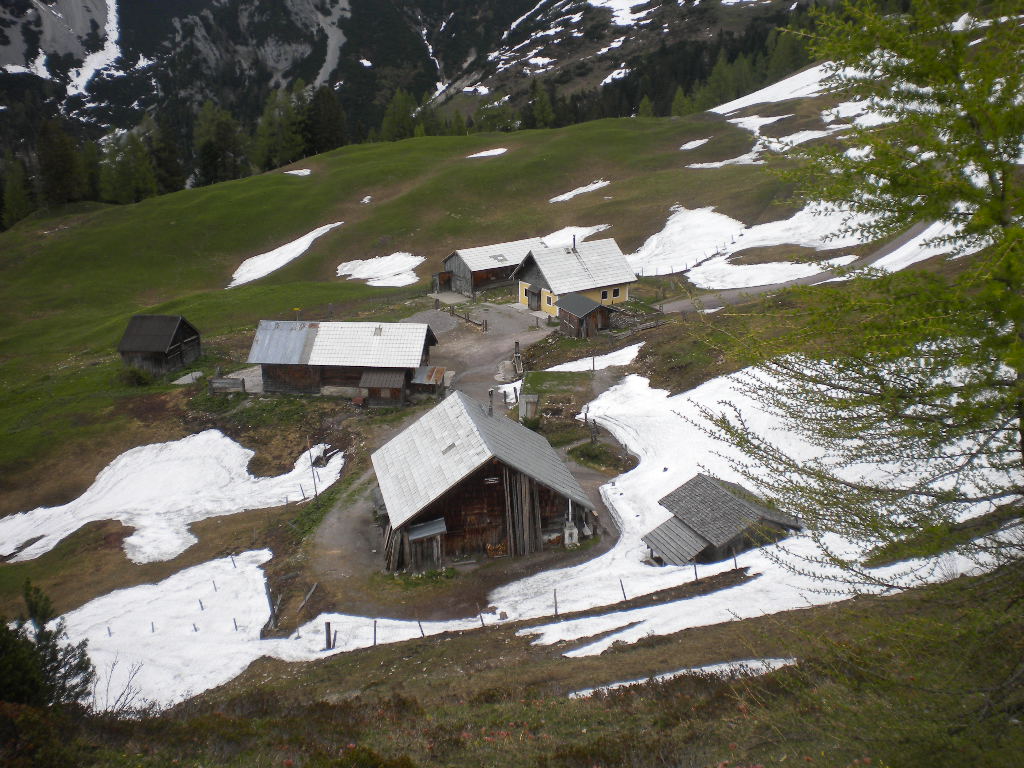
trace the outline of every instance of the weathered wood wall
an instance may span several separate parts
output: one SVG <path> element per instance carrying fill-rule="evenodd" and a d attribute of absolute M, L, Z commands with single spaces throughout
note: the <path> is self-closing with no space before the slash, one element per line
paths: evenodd
<path fill-rule="evenodd" d="M 415 519 L 426 520 L 444 516 L 447 532 L 443 537 L 441 558 L 449 559 L 478 554 L 509 554 L 514 556 L 528 554 L 542 550 L 546 540 L 556 538 L 561 534 L 569 503 L 565 497 L 538 483 L 534 479 L 495 459 L 491 459 L 421 511 Z M 385 550 L 388 568 L 394 570 L 412 566 L 410 549 L 403 528 L 393 532 L 386 542 Z"/>

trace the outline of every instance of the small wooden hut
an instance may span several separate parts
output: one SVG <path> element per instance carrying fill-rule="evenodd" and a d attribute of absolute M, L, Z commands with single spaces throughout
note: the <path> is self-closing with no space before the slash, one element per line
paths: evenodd
<path fill-rule="evenodd" d="M 783 538 L 801 527 L 796 518 L 759 502 L 756 496 L 741 486 L 716 479 L 704 474 L 699 474 L 659 500 L 660 504 L 672 513 L 672 517 L 642 538 L 650 550 L 652 558 L 664 564 L 681 565 L 691 562 L 716 562 L 751 548 L 761 546 Z"/>
<path fill-rule="evenodd" d="M 575 293 L 571 293 L 559 298 L 558 305 L 560 328 L 561 332 L 567 336 L 578 338 L 589 338 L 596 335 L 598 331 L 607 329 L 610 325 L 610 315 L 613 310 L 609 305 L 603 305 L 585 296 Z"/>
<path fill-rule="evenodd" d="M 543 437 L 459 392 L 455 392 L 371 456 L 388 520 L 385 530 L 385 557 L 388 570 L 433 568 L 455 558 L 477 554 L 519 556 L 573 541 L 581 533 L 589 536 L 593 526 L 593 505 L 563 462 Z"/>
<path fill-rule="evenodd" d="M 118 346 L 118 351 L 126 365 L 159 375 L 186 367 L 202 355 L 200 332 L 181 315 L 136 315 L 131 318 Z"/>

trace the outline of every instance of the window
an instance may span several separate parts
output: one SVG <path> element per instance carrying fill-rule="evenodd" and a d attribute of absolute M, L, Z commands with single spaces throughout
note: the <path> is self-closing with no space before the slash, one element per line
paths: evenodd
<path fill-rule="evenodd" d="M 612 294 L 613 298 L 619 298 L 620 296 L 620 288 L 614 288 Z"/>
<path fill-rule="evenodd" d="M 608 299 L 608 291 L 606 290 L 602 290 L 601 296 L 602 300 L 604 300 Z"/>
<path fill-rule="evenodd" d="M 546 298 L 546 302 L 548 306 L 552 306 L 552 297 L 553 296 L 549 295 Z"/>

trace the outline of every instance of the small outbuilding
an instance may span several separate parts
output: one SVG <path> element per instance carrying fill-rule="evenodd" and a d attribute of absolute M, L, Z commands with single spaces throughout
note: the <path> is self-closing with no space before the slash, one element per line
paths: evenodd
<path fill-rule="evenodd" d="M 307 393 L 362 398 L 372 404 L 398 405 L 406 401 L 410 386 L 420 369 L 429 362 L 429 348 L 438 342 L 429 325 L 411 323 L 276 321 L 260 321 L 247 362 L 260 365 L 264 392 Z"/>
<path fill-rule="evenodd" d="M 598 331 L 610 328 L 610 315 L 613 310 L 609 305 L 603 305 L 587 297 L 577 293 L 572 293 L 560 297 L 558 303 L 558 316 L 562 333 L 568 336 L 576 338 L 589 338 L 595 335 Z"/>
<path fill-rule="evenodd" d="M 545 248 L 543 241 L 537 237 L 521 240 L 457 250 L 444 259 L 442 272 L 435 276 L 435 289 L 440 290 L 446 287 L 452 291 L 472 297 L 479 291 L 511 283 L 512 273 L 520 264 L 530 251 Z"/>
<path fill-rule="evenodd" d="M 653 558 L 663 564 L 682 565 L 693 562 L 717 562 L 742 551 L 776 541 L 801 528 L 797 519 L 760 502 L 754 494 L 738 485 L 713 478 L 704 474 L 699 474 L 659 500 L 660 504 L 672 513 L 672 517 L 643 537 Z"/>
<path fill-rule="evenodd" d="M 532 310 L 539 310 L 558 318 L 560 298 L 574 292 L 603 305 L 613 305 L 628 301 L 630 285 L 638 279 L 615 241 L 611 238 L 575 244 L 571 247 L 543 248 L 530 251 L 513 273 L 513 279 L 518 281 L 518 301 Z"/>
<path fill-rule="evenodd" d="M 435 568 L 450 560 L 473 555 L 525 555 L 550 547 L 575 544 L 579 536 L 590 536 L 594 526 L 594 507 L 557 453 L 543 437 L 457 391 L 371 455 L 386 515 L 384 550 L 387 570 Z"/>
<path fill-rule="evenodd" d="M 117 347 L 122 359 L 126 365 L 159 375 L 180 369 L 192 363 L 202 355 L 200 332 L 181 315 L 134 315 Z"/>

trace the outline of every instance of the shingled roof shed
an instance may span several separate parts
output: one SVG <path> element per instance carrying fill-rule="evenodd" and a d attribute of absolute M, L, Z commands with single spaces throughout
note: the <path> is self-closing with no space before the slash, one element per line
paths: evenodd
<path fill-rule="evenodd" d="M 801 527 L 799 521 L 792 516 L 759 502 L 754 494 L 739 485 L 716 479 L 704 474 L 699 474 L 658 501 L 674 515 L 642 538 L 654 556 L 665 564 L 680 565 L 690 562 L 715 562 L 735 553 L 776 540 Z"/>

